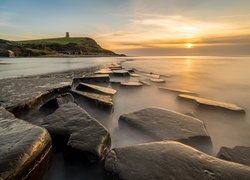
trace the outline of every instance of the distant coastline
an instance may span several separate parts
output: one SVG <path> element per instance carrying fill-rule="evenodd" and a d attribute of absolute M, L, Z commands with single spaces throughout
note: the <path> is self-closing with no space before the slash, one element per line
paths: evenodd
<path fill-rule="evenodd" d="M 110 50 L 105 49 L 100 46 L 95 40 L 88 37 L 69 37 L 69 34 L 66 34 L 66 37 L 46 39 L 27 40 L 23 41 L 11 41 L 0 39 L 0 57 L 112 57 L 121 56 L 123 57 L 127 55 L 122 54 L 118 54 Z"/>

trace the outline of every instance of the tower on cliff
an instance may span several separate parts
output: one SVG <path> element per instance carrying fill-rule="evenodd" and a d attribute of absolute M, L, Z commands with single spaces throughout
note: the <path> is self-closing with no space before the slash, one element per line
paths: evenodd
<path fill-rule="evenodd" d="M 70 37 L 69 32 L 66 32 L 66 38 L 69 38 Z"/>

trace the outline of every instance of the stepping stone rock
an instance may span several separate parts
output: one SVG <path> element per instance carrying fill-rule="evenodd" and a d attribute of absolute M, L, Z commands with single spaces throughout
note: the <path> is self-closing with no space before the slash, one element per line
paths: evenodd
<path fill-rule="evenodd" d="M 132 87 L 139 87 L 143 86 L 143 84 L 139 82 L 123 82 L 122 81 L 121 86 Z"/>
<path fill-rule="evenodd" d="M 73 84 L 81 82 L 86 83 L 95 83 L 93 82 L 102 83 L 109 82 L 110 78 L 110 76 L 106 74 L 99 74 L 91 76 L 87 76 L 80 78 L 74 78 L 73 80 Z"/>
<path fill-rule="evenodd" d="M 166 81 L 163 79 L 150 78 L 150 81 L 157 83 L 164 83 Z"/>
<path fill-rule="evenodd" d="M 15 118 L 14 115 L 8 112 L 3 108 L 0 107 L 0 179 L 41 179 L 43 174 L 46 169 L 45 167 L 47 166 L 52 152 L 51 139 L 49 134 L 46 129 L 31 124 L 25 121 Z"/>
<path fill-rule="evenodd" d="M 234 104 L 222 102 L 211 100 L 207 99 L 194 96 L 187 95 L 183 94 L 180 94 L 178 97 L 182 99 L 194 101 L 200 105 L 202 105 L 210 107 L 219 108 L 232 111 L 243 113 L 245 113 L 244 109 Z"/>
<path fill-rule="evenodd" d="M 160 75 L 155 74 L 151 73 L 147 73 L 143 75 L 145 75 L 145 76 L 155 79 L 159 79 L 160 77 Z"/>
<path fill-rule="evenodd" d="M 83 97 L 95 102 L 95 104 L 101 106 L 105 108 L 109 108 L 107 109 L 111 110 L 113 109 L 113 102 L 111 97 L 107 95 L 100 94 L 87 92 L 84 92 L 76 90 L 72 90 L 70 91 L 74 94 L 76 94 Z"/>
<path fill-rule="evenodd" d="M 122 67 L 110 67 L 109 69 L 112 70 L 113 73 L 113 70 L 122 70 Z"/>
<path fill-rule="evenodd" d="M 90 162 L 94 162 L 100 160 L 104 158 L 111 145 L 110 135 L 106 129 L 96 120 L 90 116 L 87 112 L 80 107 L 72 103 L 68 103 L 70 104 L 65 104 L 60 107 L 52 114 L 44 118 L 42 125 L 44 127 L 48 130 L 52 137 L 54 143 L 61 142 L 62 138 L 67 147 L 68 152 L 69 152 L 73 155 L 86 157 Z"/>
<path fill-rule="evenodd" d="M 177 180 L 185 179 L 186 180 L 200 179 L 204 180 L 217 179 L 225 180 L 232 179 L 237 179 L 246 180 L 250 179 L 250 167 L 238 164 L 229 162 L 215 158 L 178 142 L 170 141 L 166 141 L 164 142 L 159 142 L 143 144 L 125 147 L 116 148 L 110 151 L 107 156 L 105 162 L 105 170 L 108 172 L 112 179 L 121 180 L 162 180 L 166 179 Z"/>
<path fill-rule="evenodd" d="M 167 140 L 174 140 L 179 141 L 184 143 L 198 148 L 211 147 L 212 143 L 209 135 L 208 134 L 204 124 L 201 120 L 182 114 L 164 109 L 158 108 L 147 108 L 138 111 L 122 115 L 119 119 L 119 124 L 121 128 L 124 122 L 128 126 L 140 131 L 158 141 Z"/>
<path fill-rule="evenodd" d="M 144 85 L 150 86 L 151 84 L 148 82 L 144 80 L 140 80 L 138 81 Z"/>
<path fill-rule="evenodd" d="M 74 102 L 74 98 L 70 93 L 67 93 L 60 95 L 55 98 L 52 99 L 47 102 L 41 106 L 39 110 L 42 111 L 50 110 L 51 109 L 55 109 L 59 108 L 60 105 L 69 103 L 73 103 Z"/>
<path fill-rule="evenodd" d="M 186 94 L 190 94 L 195 95 L 196 93 L 186 90 L 182 89 L 178 89 L 165 87 L 159 87 L 160 90 L 170 91 L 173 92 Z"/>
<path fill-rule="evenodd" d="M 103 94 L 112 95 L 116 94 L 117 91 L 115 89 L 109 88 L 104 87 L 90 84 L 82 83 L 80 83 L 77 87 L 76 89 L 79 90 L 90 92 L 98 93 Z"/>
<path fill-rule="evenodd" d="M 140 75 L 135 73 L 130 73 L 130 76 L 133 77 L 140 77 Z"/>
<path fill-rule="evenodd" d="M 114 72 L 112 70 L 108 69 L 102 69 L 100 70 L 95 72 L 95 74 L 112 74 Z"/>
<path fill-rule="evenodd" d="M 118 80 L 111 80 L 110 83 L 113 84 L 121 84 L 122 82 Z"/>
<path fill-rule="evenodd" d="M 217 156 L 219 158 L 230 161 L 246 165 L 250 166 L 250 147 L 238 146 L 237 146 L 233 148 L 223 147 L 221 148 Z"/>
<path fill-rule="evenodd" d="M 113 70 L 113 74 L 119 76 L 129 76 L 129 72 L 126 70 Z"/>

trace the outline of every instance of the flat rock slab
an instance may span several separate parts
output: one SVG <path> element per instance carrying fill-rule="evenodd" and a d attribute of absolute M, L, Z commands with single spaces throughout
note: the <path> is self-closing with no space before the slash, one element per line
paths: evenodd
<path fill-rule="evenodd" d="M 108 69 L 102 69 L 100 70 L 95 72 L 95 74 L 112 74 L 114 72 L 112 70 Z"/>
<path fill-rule="evenodd" d="M 177 180 L 186 179 L 184 180 L 203 179 L 201 180 L 219 179 L 223 180 L 234 179 L 246 180 L 250 179 L 250 167 L 221 160 L 196 150 L 195 149 L 180 143 L 171 141 L 159 142 L 116 148 L 110 151 L 105 160 L 105 170 L 110 173 L 111 178 L 119 180 L 162 180 L 166 179 Z"/>
<path fill-rule="evenodd" d="M 84 92 L 76 90 L 72 90 L 70 91 L 74 94 L 78 94 L 76 95 L 82 96 L 88 99 L 93 101 L 98 105 L 105 107 L 109 108 L 107 109 L 112 109 L 113 107 L 113 101 L 111 97 L 107 95 L 105 95 L 94 93 Z"/>
<path fill-rule="evenodd" d="M 79 78 L 75 78 L 73 79 L 73 83 L 77 83 L 81 82 L 86 83 L 91 83 L 89 82 L 93 83 L 95 82 L 100 83 L 98 82 L 102 83 L 109 82 L 110 78 L 111 77 L 107 74 L 95 74 L 97 75 L 90 76 L 86 76 Z"/>
<path fill-rule="evenodd" d="M 213 107 L 218 108 L 220 108 L 233 111 L 238 112 L 244 113 L 245 111 L 244 109 L 234 104 L 222 102 L 211 100 L 207 99 L 194 96 L 187 95 L 183 94 L 180 94 L 178 97 L 182 99 L 194 101 L 199 104 L 201 105 Z"/>
<path fill-rule="evenodd" d="M 25 121 L 15 118 L 14 115 L 8 112 L 3 108 L 0 107 L 0 179 L 37 179 L 41 178 L 43 172 L 44 172 L 50 157 L 52 151 L 51 142 L 50 136 L 46 129 L 31 124 Z"/>
<path fill-rule="evenodd" d="M 134 73 L 130 73 L 130 76 L 133 77 L 140 77 L 141 75 Z"/>
<path fill-rule="evenodd" d="M 93 118 L 84 110 L 80 107 L 72 103 L 68 103 L 70 104 L 65 104 L 60 107 L 52 114 L 44 118 L 42 125 L 44 127 L 49 131 L 52 136 L 54 142 L 60 141 L 60 139 L 66 139 L 66 141 L 68 136 L 67 146 L 68 150 L 72 154 L 76 153 L 80 157 L 82 155 L 92 162 L 97 161 L 104 158 L 111 145 L 111 141 L 110 136 L 108 132 L 98 121 Z"/>
<path fill-rule="evenodd" d="M 122 85 L 120 86 L 133 87 L 139 87 L 143 86 L 143 84 L 139 82 L 124 82 L 120 83 Z"/>
<path fill-rule="evenodd" d="M 113 70 L 113 74 L 119 76 L 129 76 L 129 72 L 126 70 Z"/>
<path fill-rule="evenodd" d="M 152 82 L 159 83 L 164 83 L 166 81 L 163 79 L 150 78 L 151 83 Z"/>
<path fill-rule="evenodd" d="M 84 83 L 80 83 L 77 87 L 77 88 L 75 89 L 80 90 L 91 92 L 103 94 L 112 95 L 116 94 L 117 91 L 115 89 L 109 88 L 104 87 L 90 84 Z"/>
<path fill-rule="evenodd" d="M 208 134 L 204 124 L 201 120 L 182 114 L 164 109 L 158 108 L 147 108 L 138 111 L 126 114 L 120 116 L 119 123 L 125 123 L 131 127 L 136 129 L 151 137 L 157 141 L 168 140 L 176 140 L 190 145 L 199 147 L 199 145 L 206 145 L 211 146 L 211 140 Z"/>
<path fill-rule="evenodd" d="M 0 96 L 1 106 L 11 111 L 16 107 L 25 106 L 26 104 L 30 105 L 36 101 L 37 97 L 41 97 L 43 94 L 47 94 L 53 90 L 53 89 L 57 89 L 70 88 L 69 83 L 71 83 L 71 79 L 53 77 L 49 76 L 51 77 L 26 77 L 20 78 L 6 79 L 2 79 L 0 82 Z"/>
<path fill-rule="evenodd" d="M 163 87 L 159 87 L 160 90 L 173 92 L 187 94 L 195 95 L 197 93 L 192 92 L 188 90 L 180 89 L 173 88 Z"/>
<path fill-rule="evenodd" d="M 151 84 L 148 82 L 144 80 L 140 80 L 138 81 L 144 85 L 150 86 Z"/>
<path fill-rule="evenodd" d="M 223 147 L 221 148 L 217 156 L 219 158 L 230 161 L 246 165 L 250 166 L 250 147 L 238 146 L 237 146 L 233 148 Z"/>
<path fill-rule="evenodd" d="M 160 77 L 160 75 L 151 73 L 145 73 L 144 75 L 151 78 L 155 79 L 159 79 Z"/>

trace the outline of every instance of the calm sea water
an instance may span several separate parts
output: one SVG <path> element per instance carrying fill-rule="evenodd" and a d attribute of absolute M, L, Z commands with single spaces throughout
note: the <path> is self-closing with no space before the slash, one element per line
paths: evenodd
<path fill-rule="evenodd" d="M 136 57 L 134 61 L 127 61 L 122 66 L 134 68 L 143 72 L 151 72 L 162 75 L 162 77 L 167 82 L 163 84 L 153 84 L 142 88 L 134 89 L 123 88 L 118 85 L 111 85 L 99 84 L 104 86 L 108 86 L 118 90 L 118 92 L 114 98 L 114 112 L 110 113 L 102 110 L 87 102 L 83 99 L 77 99 L 78 103 L 110 131 L 112 140 L 112 146 L 116 147 L 152 141 L 151 139 L 139 133 L 130 130 L 126 131 L 119 129 L 118 120 L 121 114 L 132 112 L 147 107 L 160 107 L 172 110 L 186 114 L 191 114 L 204 121 L 209 134 L 211 136 L 213 144 L 213 150 L 212 155 L 216 155 L 221 146 L 226 146 L 231 147 L 239 145 L 250 146 L 250 119 L 249 115 L 250 109 L 250 57 L 172 57 Z M 109 63 L 123 58 L 48 58 L 44 59 L 40 58 L 31 58 L 29 59 L 0 59 L 0 78 L 5 78 L 62 71 L 84 68 Z M 52 164 L 49 170 L 46 174 L 45 179 L 88 179 L 99 180 L 104 179 L 104 171 L 102 167 L 88 166 L 76 164 L 70 164 L 64 161 L 62 155 L 56 154 L 53 158 Z M 237 104 L 246 110 L 246 115 L 240 115 L 219 110 L 209 109 L 197 109 L 195 104 L 179 100 L 176 93 L 164 92 L 159 90 L 157 86 L 164 86 L 174 88 L 186 89 L 197 93 L 200 97 Z M 112 79 L 121 81 L 138 80 L 136 77 L 124 78 L 120 78 L 112 77 Z M 37 121 L 37 117 L 32 117 L 33 118 Z"/>
<path fill-rule="evenodd" d="M 87 58 L 0 58 L 0 79 L 16 77 L 33 75 L 50 73 L 57 72 L 68 71 L 77 69 L 88 68 L 99 65 L 112 62 L 117 60 L 120 58 L 108 57 L 89 58 L 85 57 Z"/>
<path fill-rule="evenodd" d="M 227 146 L 231 147 L 241 145 L 250 146 L 250 119 L 249 115 L 250 109 L 250 57 L 138 57 L 136 61 L 126 62 L 124 66 L 133 67 L 139 70 L 166 75 L 166 82 L 165 86 L 184 89 L 196 92 L 199 96 L 214 100 L 232 103 L 236 104 L 242 107 L 246 110 L 246 116 L 239 116 L 220 111 L 198 110 L 194 107 L 188 105 L 181 101 L 176 100 L 176 95 L 164 94 L 158 91 L 152 92 L 151 97 L 143 96 L 147 99 L 148 98 L 153 101 L 166 101 L 163 106 L 166 108 L 178 111 L 184 113 L 192 113 L 197 117 L 201 119 L 205 122 L 208 132 L 212 138 L 215 154 L 221 146 Z"/>

